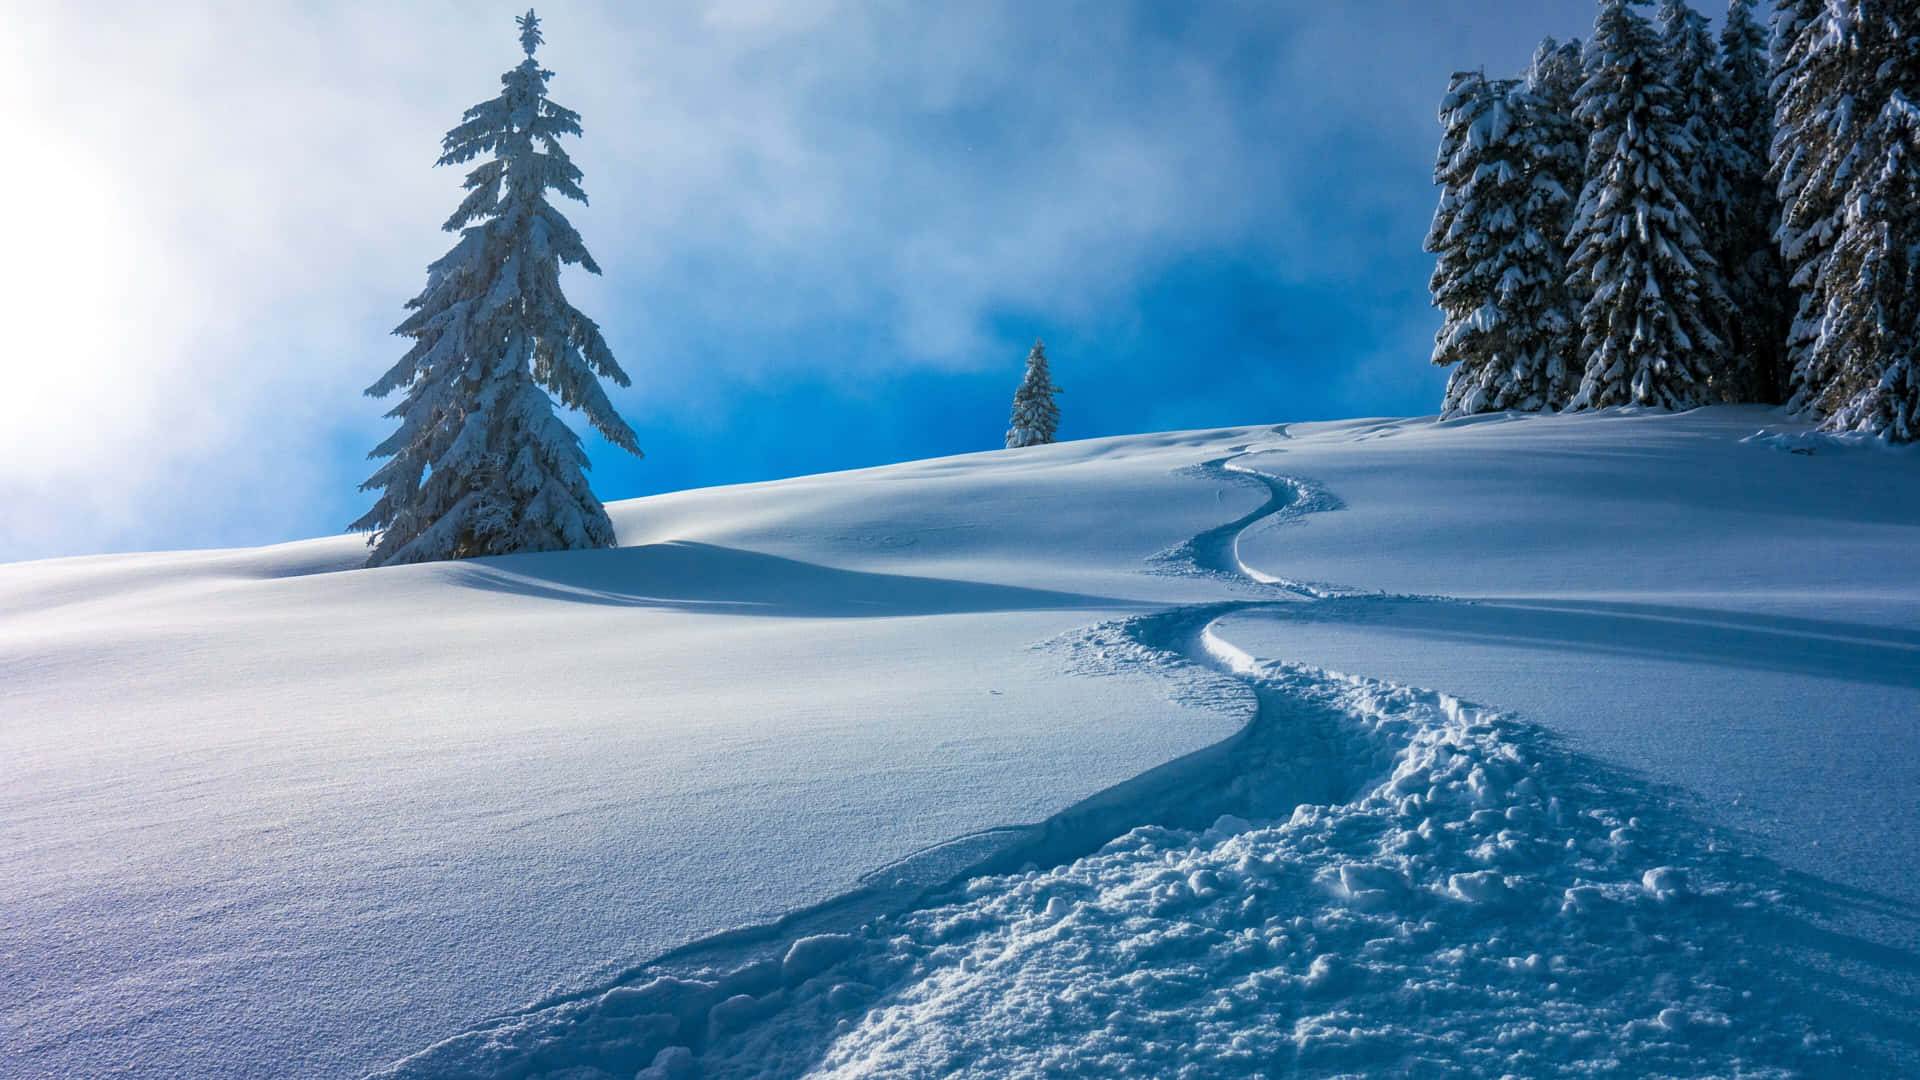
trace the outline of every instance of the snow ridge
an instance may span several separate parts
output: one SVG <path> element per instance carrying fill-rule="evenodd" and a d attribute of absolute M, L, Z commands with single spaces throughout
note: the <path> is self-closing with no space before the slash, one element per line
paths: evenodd
<path fill-rule="evenodd" d="M 1849 1030 L 1848 988 L 1808 988 L 1792 946 L 1813 932 L 1786 876 L 1692 821 L 1673 797 L 1562 748 L 1540 729 L 1450 696 L 1249 656 L 1215 628 L 1226 615 L 1354 595 L 1249 575 L 1237 558 L 1237 536 L 1264 520 L 1339 505 L 1308 482 L 1267 476 L 1222 459 L 1201 465 L 1204 475 L 1253 477 L 1270 488 L 1266 505 L 1156 558 L 1162 571 L 1234 575 L 1272 597 L 1184 607 L 1102 624 L 1049 643 L 1081 675 L 1147 667 L 1164 676 L 1174 696 L 1248 714 L 1239 734 L 1089 799 L 1036 826 L 980 833 L 905 860 L 844 901 L 686 948 L 598 990 L 485 1024 L 390 1067 L 380 1077 L 625 1078 L 842 1076 L 1685 1075 L 1768 1077 L 1885 1073 L 1876 1049 L 1899 1034 Z"/>

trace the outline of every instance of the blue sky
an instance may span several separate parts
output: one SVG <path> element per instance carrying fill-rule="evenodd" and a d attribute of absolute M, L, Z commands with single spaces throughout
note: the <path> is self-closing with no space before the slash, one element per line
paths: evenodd
<path fill-rule="evenodd" d="M 1577 0 L 1383 0 L 1375 3 L 879 2 L 724 0 L 541 3 L 553 97 L 583 113 L 585 136 L 570 147 L 593 203 L 566 207 L 606 272 L 563 279 L 571 299 L 599 321 L 635 385 L 613 397 L 648 453 L 643 462 L 589 440 L 596 491 L 608 499 L 997 447 L 1028 344 L 1044 336 L 1061 386 L 1062 437 L 1433 411 L 1445 377 L 1427 361 L 1433 328 L 1421 241 L 1435 198 L 1430 182 L 1437 100 L 1452 69 L 1518 70 L 1542 35 L 1584 36 L 1593 7 Z M 0 45 L 0 83 L 27 127 L 13 142 L 26 165 L 0 181 L 16 244 L 0 295 L 13 336 L 0 436 L 0 560 L 127 550 L 256 544 L 337 532 L 366 506 L 364 453 L 390 429 L 383 404 L 360 394 L 403 350 L 389 332 L 450 238 L 436 229 L 459 199 L 459 171 L 431 168 L 441 134 L 518 59 L 512 4 L 135 4 L 31 1 Z"/>

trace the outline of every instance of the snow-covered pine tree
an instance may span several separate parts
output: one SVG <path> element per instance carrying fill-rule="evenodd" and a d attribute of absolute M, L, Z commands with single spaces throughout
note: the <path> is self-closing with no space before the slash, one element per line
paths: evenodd
<path fill-rule="evenodd" d="M 1582 186 L 1586 141 L 1585 127 L 1574 116 L 1577 93 L 1585 78 L 1581 41 L 1577 38 L 1562 44 L 1547 36 L 1537 48 L 1527 74 L 1527 89 L 1542 102 L 1543 109 L 1535 122 L 1554 129 L 1547 133 L 1559 137 L 1546 161 L 1551 173 L 1568 192 L 1566 218 L 1571 221 L 1574 203 Z"/>
<path fill-rule="evenodd" d="M 1062 390 L 1051 381 L 1048 361 L 1043 342 L 1037 339 L 1027 358 L 1024 377 L 1013 399 L 1009 429 L 1005 437 L 1006 449 L 1052 443 L 1058 426 L 1059 412 L 1053 397 Z"/>
<path fill-rule="evenodd" d="M 1775 110 L 1770 175 L 1782 211 L 1775 236 L 1795 306 L 1785 343 L 1788 407 L 1826 415 L 1820 400 L 1835 373 L 1824 366 L 1832 356 L 1814 354 L 1826 308 L 1824 267 L 1839 230 L 1841 180 L 1834 175 L 1847 147 L 1857 144 L 1859 110 L 1850 106 L 1859 96 L 1864 75 L 1838 25 L 1828 17 L 1828 0 L 1780 0 L 1772 14 L 1774 70 L 1770 88 Z"/>
<path fill-rule="evenodd" d="M 1559 238 L 1570 196 L 1543 162 L 1551 159 L 1564 131 L 1540 121 L 1545 105 L 1517 80 L 1488 80 L 1479 72 L 1455 73 L 1441 107 L 1442 140 L 1434 177 L 1443 192 L 1424 247 L 1439 258 L 1429 284 L 1433 299 L 1445 318 L 1432 358 L 1437 365 L 1455 365 L 1441 409 L 1445 417 L 1510 409 L 1535 411 L 1557 406 L 1556 393 L 1564 389 L 1570 327 Z"/>
<path fill-rule="evenodd" d="M 1667 80 L 1658 37 L 1649 21 L 1633 9 L 1641 0 L 1601 0 L 1594 36 L 1588 47 L 1588 76 L 1577 97 L 1576 114 L 1590 129 L 1585 178 L 1571 233 L 1570 288 L 1589 295 L 1580 315 L 1586 368 L 1572 408 L 1638 404 L 1682 409 L 1711 401 L 1708 380 L 1723 344 L 1709 323 L 1709 310 L 1726 302 L 1707 272 L 1715 268 L 1691 209 L 1683 156 L 1691 147 L 1678 115 L 1676 94 Z"/>
<path fill-rule="evenodd" d="M 1674 118 L 1686 136 L 1685 144 L 1675 144 L 1675 158 L 1680 161 L 1692 211 L 1708 250 L 1716 254 L 1712 264 L 1696 264 L 1695 271 L 1712 285 L 1705 294 L 1724 298 L 1725 304 L 1703 304 L 1702 315 L 1722 342 L 1731 342 L 1732 298 L 1719 264 L 1720 241 L 1726 234 L 1732 198 L 1726 175 L 1726 149 L 1724 145 L 1726 86 L 1707 19 L 1683 0 L 1660 0 L 1655 21 L 1661 39 L 1666 80 L 1674 89 Z M 1746 400 L 1751 379 L 1729 347 L 1712 356 L 1709 381 L 1713 397 L 1722 401 Z"/>
<path fill-rule="evenodd" d="M 1779 216 L 1779 203 L 1767 178 L 1773 130 L 1768 88 L 1770 61 L 1763 30 L 1753 17 L 1753 0 L 1731 0 L 1719 39 L 1719 67 L 1722 92 L 1717 160 L 1712 168 L 1717 184 L 1708 200 L 1707 236 L 1725 277 L 1733 314 L 1728 325 L 1729 347 L 1736 371 L 1744 375 L 1743 399 L 1773 404 L 1783 402 L 1786 382 L 1784 351 L 1788 320 L 1787 287 L 1773 235 Z"/>
<path fill-rule="evenodd" d="M 1717 134 L 1724 122 L 1720 113 L 1725 94 L 1707 19 L 1684 0 L 1660 0 L 1655 20 L 1661 40 L 1665 76 L 1673 90 L 1673 118 L 1687 138 L 1687 145 L 1675 151 L 1690 189 L 1696 197 L 1695 216 L 1703 227 L 1710 225 L 1716 181 L 1712 171 L 1717 163 Z"/>
<path fill-rule="evenodd" d="M 1566 122 L 1571 125 L 1576 123 L 1571 117 L 1575 97 L 1585 78 L 1581 41 L 1577 38 L 1561 43 L 1550 36 L 1543 39 L 1534 54 L 1527 76 L 1528 89 L 1555 105 L 1563 106 L 1567 115 Z"/>
<path fill-rule="evenodd" d="M 1837 0 L 1829 10 L 1829 36 L 1841 42 L 1854 73 L 1847 81 L 1861 91 L 1843 106 L 1852 113 L 1848 125 L 1859 134 L 1850 144 L 1832 144 L 1837 160 L 1832 170 L 1823 170 L 1838 206 L 1838 233 L 1817 274 L 1824 307 L 1818 334 L 1807 347 L 1806 370 L 1830 373 L 1824 382 L 1804 384 L 1805 403 L 1826 417 L 1826 429 L 1869 431 L 1903 442 L 1920 438 L 1920 13 L 1911 0 Z"/>
<path fill-rule="evenodd" d="M 1555 410 L 1567 407 L 1578 388 L 1583 369 L 1579 361 L 1579 313 L 1586 297 L 1567 288 L 1568 237 L 1578 196 L 1583 187 L 1587 131 L 1575 115 L 1575 98 L 1585 75 L 1579 39 L 1560 44 L 1548 37 L 1537 50 L 1526 81 L 1535 101 L 1527 114 L 1539 225 L 1556 261 L 1552 286 L 1558 293 L 1560 335 L 1559 368 L 1554 374 L 1548 405 Z"/>
<path fill-rule="evenodd" d="M 532 58 L 542 39 L 533 10 L 517 19 L 525 60 L 502 76 L 503 93 L 466 110 L 462 123 L 445 135 L 438 165 L 459 164 L 488 155 L 464 180 L 468 195 L 442 228 L 461 237 L 452 249 L 429 267 L 426 288 L 407 305 L 414 313 L 395 330 L 414 345 L 367 393 L 377 397 L 402 389 L 406 397 L 389 413 L 401 426 L 368 455 L 388 460 L 360 488 L 383 493 L 351 529 L 372 530 L 370 566 L 518 552 L 612 546 L 613 526 L 583 475 L 588 465 L 577 436 L 555 416 L 551 395 L 577 410 L 613 444 L 638 455 L 633 432 L 614 410 L 597 378 L 629 385 L 595 323 L 568 303 L 558 283 L 561 263 L 600 272 L 575 229 L 545 197 L 548 189 L 584 203 L 580 174 L 558 142 L 562 135 L 579 135 L 579 116 L 546 97 L 547 72 Z"/>
<path fill-rule="evenodd" d="M 1433 180 L 1442 190 L 1423 249 L 1438 256 L 1429 284 L 1433 304 L 1444 316 L 1431 359 L 1437 366 L 1459 365 L 1451 372 L 1442 406 L 1443 418 L 1479 410 L 1478 387 L 1499 376 L 1489 374 L 1497 351 L 1487 346 L 1504 316 L 1492 296 L 1498 280 L 1488 274 L 1489 256 L 1498 240 L 1484 228 L 1495 174 L 1488 169 L 1485 185 L 1480 160 L 1495 120 L 1505 125 L 1504 93 L 1487 80 L 1483 71 L 1459 71 L 1452 75 L 1439 109 L 1441 134 Z M 1513 165 L 1503 179 L 1510 185 L 1518 183 L 1519 168 Z"/>

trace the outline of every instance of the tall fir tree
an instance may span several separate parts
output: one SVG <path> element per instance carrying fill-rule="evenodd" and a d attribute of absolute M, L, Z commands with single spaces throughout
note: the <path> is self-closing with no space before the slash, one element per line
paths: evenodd
<path fill-rule="evenodd" d="M 1719 242 L 1725 235 L 1731 200 L 1726 174 L 1725 119 L 1726 87 L 1708 20 L 1685 0 L 1660 0 L 1655 21 L 1661 40 L 1666 80 L 1674 89 L 1674 118 L 1686 136 L 1684 144 L 1675 144 L 1675 157 L 1680 161 L 1690 208 L 1708 250 L 1716 256 L 1711 263 L 1696 264 L 1695 269 L 1710 285 L 1706 295 L 1721 297 L 1721 303 L 1704 303 L 1701 314 L 1721 341 L 1731 346 L 1732 300 L 1719 260 Z M 1722 401 L 1745 400 L 1750 379 L 1729 347 L 1710 357 L 1709 382 L 1713 398 Z"/>
<path fill-rule="evenodd" d="M 1009 429 L 1005 437 L 1005 448 L 1013 448 L 1052 443 L 1058 427 L 1059 413 L 1054 398 L 1062 390 L 1051 381 L 1049 366 L 1043 342 L 1037 338 L 1026 361 L 1024 378 L 1013 399 Z"/>
<path fill-rule="evenodd" d="M 1541 109 L 1534 123 L 1546 129 L 1540 143 L 1552 149 L 1542 158 L 1543 168 L 1567 193 L 1565 217 L 1570 226 L 1574 204 L 1583 185 L 1586 147 L 1586 128 L 1575 116 L 1576 96 L 1585 78 L 1581 44 L 1578 38 L 1561 44 L 1548 36 L 1537 48 L 1528 71 L 1527 87 L 1540 102 Z"/>
<path fill-rule="evenodd" d="M 584 476 L 588 463 L 576 435 L 556 417 L 550 395 L 583 415 L 611 443 L 638 455 L 634 434 L 607 399 L 598 378 L 629 385 L 596 324 L 568 303 L 558 282 L 562 263 L 600 272 L 577 232 L 545 195 L 550 190 L 585 203 L 579 172 L 558 142 L 562 136 L 580 134 L 579 116 L 545 96 L 550 73 L 533 59 L 542 39 L 533 10 L 517 19 L 525 60 L 502 76 L 502 94 L 472 107 L 443 140 L 440 166 L 487 158 L 465 177 L 466 197 L 442 228 L 460 235 L 452 249 L 429 266 L 426 288 L 407 305 L 414 312 L 394 331 L 414 344 L 366 393 L 378 397 L 403 389 L 405 397 L 390 413 L 401 425 L 368 456 L 389 459 L 360 487 L 382 492 L 373 507 L 350 527 L 371 531 L 369 566 L 520 552 L 613 546 L 612 524 Z"/>
<path fill-rule="evenodd" d="M 1795 305 L 1785 343 L 1788 407 L 1825 416 L 1834 404 L 1823 397 L 1835 378 L 1830 351 L 1816 351 L 1827 305 L 1825 267 L 1838 233 L 1844 177 L 1838 174 L 1848 148 L 1858 144 L 1860 111 L 1852 105 L 1863 93 L 1864 72 L 1853 60 L 1853 49 L 1841 24 L 1830 17 L 1829 4 L 1844 0 L 1784 0 L 1774 9 L 1772 20 L 1775 67 L 1770 87 L 1775 109 L 1770 174 L 1782 210 L 1775 236 Z"/>
<path fill-rule="evenodd" d="M 1655 20 L 1661 41 L 1665 77 L 1673 92 L 1673 119 L 1685 134 L 1687 143 L 1673 155 L 1681 162 L 1687 186 L 1696 199 L 1695 216 L 1704 229 L 1713 225 L 1710 215 L 1717 178 L 1713 174 L 1718 163 L 1715 142 L 1724 122 L 1721 112 L 1725 91 L 1707 18 L 1683 0 L 1660 0 Z"/>
<path fill-rule="evenodd" d="M 1588 77 L 1577 95 L 1576 114 L 1590 130 L 1583 188 L 1571 233 L 1570 287 L 1588 296 L 1580 316 L 1586 369 L 1572 408 L 1593 408 L 1626 404 L 1686 408 L 1712 401 L 1708 383 L 1724 344 L 1712 328 L 1711 313 L 1726 302 L 1715 281 L 1715 265 L 1692 212 L 1685 162 L 1691 149 L 1653 25 L 1633 8 L 1640 0 L 1602 0 L 1588 52 Z"/>
<path fill-rule="evenodd" d="M 1743 379 L 1745 400 L 1776 404 L 1785 400 L 1786 374 L 1784 356 L 1789 317 L 1786 281 L 1773 236 L 1779 217 L 1779 202 L 1767 178 L 1773 130 L 1768 88 L 1770 60 L 1764 31 L 1753 16 L 1753 0 L 1731 0 L 1720 35 L 1718 60 L 1722 92 L 1717 160 L 1713 168 L 1717 183 L 1708 202 L 1712 216 L 1707 222 L 1709 239 L 1725 276 L 1732 314 L 1727 330 L 1735 371 Z"/>
<path fill-rule="evenodd" d="M 1837 205 L 1832 246 L 1814 273 L 1822 306 L 1818 333 L 1809 343 L 1804 364 L 1808 378 L 1799 388 L 1811 410 L 1824 416 L 1827 429 L 1875 432 L 1900 442 L 1920 438 L 1920 13 L 1911 0 L 1837 0 L 1829 11 L 1826 37 L 1841 47 L 1849 72 L 1842 83 L 1858 90 L 1841 105 L 1852 140 L 1829 145 L 1835 164 L 1817 174 L 1833 187 L 1825 195 Z"/>
<path fill-rule="evenodd" d="M 1489 81 L 1482 71 L 1454 72 L 1440 106 L 1441 139 L 1433 179 L 1442 192 L 1423 248 L 1438 257 L 1429 282 L 1433 303 L 1444 315 L 1431 360 L 1438 366 L 1453 366 L 1441 408 L 1444 418 L 1496 408 L 1487 399 L 1500 396 L 1497 384 L 1503 379 L 1504 313 L 1495 296 L 1500 280 L 1493 256 L 1512 239 L 1488 228 L 1498 209 L 1509 204 L 1523 174 L 1518 162 L 1493 158 L 1494 148 L 1504 149 L 1505 130 L 1512 121 L 1504 100 L 1511 83 Z"/>
<path fill-rule="evenodd" d="M 1455 365 L 1442 406 L 1445 416 L 1511 409 L 1535 411 L 1556 407 L 1565 400 L 1571 325 L 1565 290 L 1561 238 L 1571 197 L 1553 166 L 1566 132 L 1551 121 L 1546 104 L 1518 80 L 1488 80 L 1479 72 L 1455 74 L 1441 108 L 1442 142 L 1434 173 L 1442 194 L 1425 247 L 1438 256 L 1429 287 L 1446 320 L 1436 339 L 1435 364 Z"/>
<path fill-rule="evenodd" d="M 1540 222 L 1556 261 L 1555 282 L 1563 322 L 1560 371 L 1555 378 L 1549 405 L 1556 409 L 1566 408 L 1577 391 L 1581 379 L 1579 316 L 1586 297 L 1568 286 L 1567 266 L 1572 252 L 1568 242 L 1578 198 L 1583 188 L 1587 137 L 1586 127 L 1575 115 L 1576 95 L 1586 76 L 1580 40 L 1558 43 L 1549 37 L 1543 40 L 1530 66 L 1527 83 L 1535 101 L 1528 123 L 1534 131 L 1534 188 L 1542 202 Z"/>

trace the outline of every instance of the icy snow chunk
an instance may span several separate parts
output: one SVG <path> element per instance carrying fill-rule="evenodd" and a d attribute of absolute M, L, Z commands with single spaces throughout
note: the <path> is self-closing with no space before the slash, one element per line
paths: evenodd
<path fill-rule="evenodd" d="M 1196 898 L 1209 899 L 1218 895 L 1222 890 L 1222 884 L 1218 875 L 1211 869 L 1202 868 L 1191 873 L 1187 879 L 1187 888 Z"/>
<path fill-rule="evenodd" d="M 1551 963 L 1539 953 L 1531 953 L 1523 957 L 1518 956 L 1508 957 L 1505 963 L 1509 970 L 1543 976 L 1551 973 L 1552 967 Z"/>
<path fill-rule="evenodd" d="M 1304 989 L 1321 994 L 1330 993 L 1339 989 L 1348 971 L 1348 966 L 1338 955 L 1328 953 L 1315 956 L 1301 982 Z"/>
<path fill-rule="evenodd" d="M 1508 897 L 1510 892 L 1505 876 L 1493 869 L 1473 872 L 1451 874 L 1448 879 L 1447 894 L 1455 899 L 1472 904 L 1493 904 L 1502 902 Z"/>
<path fill-rule="evenodd" d="M 1596 911 L 1606 900 L 1605 891 L 1598 886 L 1583 884 L 1565 889 L 1562 910 L 1563 914 L 1589 915 Z"/>
<path fill-rule="evenodd" d="M 858 939 L 846 934 L 822 934 L 799 938 L 790 946 L 781 965 L 783 978 L 790 984 L 796 984 L 825 970 L 841 960 L 853 950 Z"/>
<path fill-rule="evenodd" d="M 674 1046 L 663 1049 L 656 1054 L 651 1064 L 636 1075 L 635 1080 L 690 1080 L 694 1073 L 695 1064 L 691 1050 L 683 1046 Z"/>
<path fill-rule="evenodd" d="M 875 996 L 876 992 L 875 988 L 866 984 L 857 982 L 836 983 L 828 992 L 828 1005 L 837 1012 L 848 1012 L 861 1007 Z"/>
<path fill-rule="evenodd" d="M 1325 878 L 1334 896 L 1346 901 L 1355 910 L 1371 913 L 1379 912 L 1391 906 L 1395 896 L 1404 889 L 1405 883 L 1402 874 L 1396 869 L 1381 864 L 1352 862 L 1343 864 Z"/>
<path fill-rule="evenodd" d="M 1231 814 L 1221 814 L 1201 836 L 1201 842 L 1210 845 L 1215 845 L 1228 838 L 1251 830 L 1255 827 L 1244 818 Z"/>
<path fill-rule="evenodd" d="M 1646 891 L 1657 900 L 1664 902 L 1687 895 L 1690 891 L 1686 869 L 1670 866 L 1662 866 L 1646 871 L 1642 877 L 1642 884 Z"/>
<path fill-rule="evenodd" d="M 718 1033 L 726 1033 L 742 1030 L 760 1018 L 775 1011 L 781 1003 L 782 993 L 763 998 L 757 998 L 748 994 L 737 994 L 713 1006 L 709 1011 L 709 1024 L 712 1030 Z"/>
<path fill-rule="evenodd" d="M 725 998 L 740 994 L 760 996 L 778 989 L 782 984 L 782 971 L 780 962 L 772 959 L 766 959 L 747 964 L 720 977 L 715 990 L 716 998 Z"/>
<path fill-rule="evenodd" d="M 1403 880 L 1399 870 L 1375 863 L 1346 863 L 1340 866 L 1338 873 L 1342 888 L 1350 895 L 1365 891 L 1399 889 Z"/>
<path fill-rule="evenodd" d="M 1498 793 L 1485 768 L 1476 764 L 1471 770 L 1466 782 L 1476 805 L 1482 807 L 1489 807 L 1496 800 Z"/>
<path fill-rule="evenodd" d="M 613 1016 L 634 1016 L 651 1013 L 679 1016 L 696 1015 L 707 1008 L 718 996 L 716 983 L 662 976 L 637 987 L 627 986 L 615 987 L 602 996 L 599 1008 L 603 1014 Z"/>

